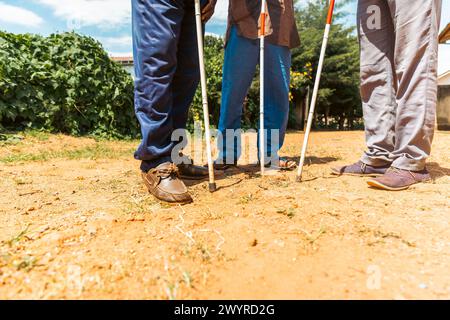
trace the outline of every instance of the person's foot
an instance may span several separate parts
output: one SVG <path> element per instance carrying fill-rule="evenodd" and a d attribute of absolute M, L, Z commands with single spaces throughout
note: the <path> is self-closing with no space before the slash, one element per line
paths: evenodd
<path fill-rule="evenodd" d="M 390 165 L 379 167 L 372 166 L 366 164 L 361 161 L 356 162 L 356 163 L 349 165 L 339 167 L 331 168 L 332 174 L 342 176 L 340 175 L 358 176 L 363 177 L 361 176 L 377 177 L 381 176 L 386 173 L 390 166 Z"/>
<path fill-rule="evenodd" d="M 224 159 L 223 163 L 218 163 L 216 160 L 213 165 L 215 170 L 224 171 L 234 167 L 237 167 L 237 163 L 228 164 Z"/>
<path fill-rule="evenodd" d="M 281 171 L 290 171 L 294 170 L 297 166 L 297 164 L 296 162 L 283 157 L 282 157 L 280 158 L 279 159 L 278 164 L 275 164 L 269 163 L 265 165 L 266 168 L 270 168 L 271 167 L 277 169 Z"/>
<path fill-rule="evenodd" d="M 373 179 L 372 179 L 367 182 L 369 186 L 379 189 L 391 191 L 399 191 L 408 189 L 411 186 L 418 183 L 430 181 L 431 177 L 428 171 L 425 169 L 421 171 L 412 171 L 404 170 L 391 167 L 383 176 Z"/>
<path fill-rule="evenodd" d="M 179 172 L 177 166 L 170 162 L 166 162 L 150 170 L 146 173 L 142 171 L 142 178 L 150 193 L 160 200 L 171 203 L 191 203 L 193 200 L 189 193 L 187 188 L 181 179 L 179 179 Z"/>
<path fill-rule="evenodd" d="M 177 165 L 177 167 L 179 171 L 179 175 L 181 179 L 190 180 L 200 180 L 207 179 L 209 175 L 209 172 L 207 167 L 197 166 L 191 163 L 189 164 L 181 164 Z"/>
<path fill-rule="evenodd" d="M 179 175 L 181 179 L 188 180 L 203 180 L 208 178 L 209 176 L 209 172 L 208 165 L 202 166 L 198 166 L 193 164 L 193 160 L 189 157 L 188 156 L 184 156 L 183 153 L 179 153 L 180 158 L 186 158 L 183 160 L 187 160 L 187 164 L 184 163 L 177 165 L 179 171 Z M 216 171 L 215 174 L 219 174 Z"/>

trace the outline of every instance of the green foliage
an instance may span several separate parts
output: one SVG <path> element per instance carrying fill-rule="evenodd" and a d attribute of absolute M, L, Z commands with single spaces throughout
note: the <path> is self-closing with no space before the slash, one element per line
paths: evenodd
<path fill-rule="evenodd" d="M 205 63 L 208 87 L 208 99 L 210 115 L 210 122 L 212 126 L 216 126 L 219 122 L 222 91 L 222 72 L 224 56 L 224 43 L 223 39 L 211 36 L 205 36 Z M 249 89 L 247 97 L 243 107 L 242 124 L 242 128 L 246 129 L 258 127 L 259 121 L 259 86 L 259 70 L 256 70 L 253 82 Z M 190 111 L 190 116 L 188 122 L 188 128 L 192 129 L 195 121 L 203 122 L 203 117 L 201 93 L 201 88 L 199 87 L 194 98 Z M 311 67 L 307 66 L 305 73 L 293 72 L 291 75 L 291 88 L 292 92 L 299 92 L 311 78 Z"/>
<path fill-rule="evenodd" d="M 101 137 L 135 137 L 138 133 L 138 128 L 133 111 L 133 82 L 131 77 L 122 67 L 111 60 L 99 42 L 91 38 L 73 33 L 54 34 L 47 37 L 27 34 L 21 35 L 0 32 L 0 128 L 17 129 L 33 128 L 76 135 L 89 134 Z"/>
<path fill-rule="evenodd" d="M 87 134 L 108 138 L 126 138 L 139 136 L 139 128 L 134 114 L 133 101 L 133 82 L 131 77 L 122 67 L 111 60 L 100 44 L 94 39 L 74 33 L 53 34 L 48 37 L 26 34 L 21 36 L 0 31 L 0 130 L 13 130 L 33 129 L 77 135 Z M 339 8 L 350 0 L 338 2 L 335 22 L 332 28 L 322 78 L 317 109 L 318 126 L 343 129 L 345 119 L 351 127 L 362 116 L 359 92 L 359 50 L 354 28 L 349 28 L 339 23 L 339 18 L 346 15 Z M 312 88 L 318 62 L 328 4 L 327 0 L 314 0 L 296 10 L 296 18 L 302 41 L 301 46 L 292 51 L 291 90 L 290 99 L 297 107 L 304 100 L 308 86 Z M 224 46 L 223 39 L 206 35 L 205 40 L 205 57 L 210 109 L 210 122 L 213 127 L 218 124 L 220 112 Z M 259 71 L 256 71 L 254 80 L 244 104 L 242 128 L 254 128 L 258 127 L 259 107 Z M 192 129 L 196 120 L 202 122 L 203 118 L 200 86 L 196 93 L 189 113 L 188 128 Z M 8 140 L 0 134 L 0 141 Z M 290 119 L 295 119 L 291 113 Z"/>
<path fill-rule="evenodd" d="M 359 50 L 357 38 L 353 28 L 346 27 L 338 22 L 347 14 L 340 9 L 351 0 L 344 0 L 337 3 L 334 25 L 331 30 L 320 88 L 317 109 L 317 127 L 337 128 L 343 129 L 346 118 L 350 126 L 355 126 L 354 122 L 362 117 L 359 89 Z M 328 0 L 316 0 L 297 8 L 296 17 L 302 42 L 301 46 L 293 50 L 292 55 L 291 90 L 290 99 L 295 106 L 297 101 L 304 101 L 308 85 L 312 89 L 317 68 L 320 52 L 328 7 Z M 224 56 L 223 40 L 208 35 L 205 39 L 205 58 L 208 86 L 210 113 L 210 121 L 213 126 L 218 123 L 220 112 L 223 54 Z M 243 107 L 242 128 L 257 128 L 259 118 L 259 71 L 257 70 L 252 84 Z M 200 87 L 194 99 L 188 126 L 192 129 L 194 120 L 202 121 L 203 117 Z M 289 119 L 294 119 L 292 113 Z"/>
<path fill-rule="evenodd" d="M 347 14 L 341 10 L 343 6 L 352 1 L 346 0 L 337 3 L 335 18 L 330 34 L 318 98 L 317 111 L 320 126 L 328 126 L 328 118 L 333 117 L 341 130 L 345 119 L 349 120 L 350 125 L 353 125 L 353 120 L 362 117 L 361 104 L 359 90 L 359 46 L 353 27 L 346 27 L 338 22 Z M 315 0 L 308 3 L 296 12 L 297 23 L 302 40 L 301 46 L 293 50 L 293 71 L 306 72 L 308 63 L 312 64 L 312 73 L 315 78 L 322 43 L 325 24 L 328 8 L 328 0 Z M 303 99 L 305 92 L 300 90 L 293 98 Z M 312 77 L 308 84 L 312 89 L 314 80 Z"/>

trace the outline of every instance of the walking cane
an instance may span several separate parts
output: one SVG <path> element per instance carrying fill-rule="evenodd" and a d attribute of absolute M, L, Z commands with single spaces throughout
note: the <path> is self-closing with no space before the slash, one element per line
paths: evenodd
<path fill-rule="evenodd" d="M 211 140 L 211 136 L 209 118 L 209 111 L 207 91 L 207 86 L 204 59 L 203 31 L 203 25 L 202 21 L 201 12 L 200 0 L 195 0 L 195 9 L 196 21 L 197 35 L 198 49 L 200 72 L 202 98 L 205 132 L 206 140 L 207 156 L 209 175 L 209 192 L 215 192 L 217 188 L 216 187 L 213 162 L 212 157 Z"/>
<path fill-rule="evenodd" d="M 328 13 L 326 25 L 323 40 L 319 62 L 311 103 L 309 110 L 308 120 L 303 143 L 301 154 L 300 162 L 298 168 L 297 181 L 300 182 L 302 181 L 302 176 L 303 170 L 309 138 L 310 133 L 313 120 L 318 94 L 321 76 L 328 41 L 333 15 L 335 3 L 335 0 L 330 0 Z"/>
<path fill-rule="evenodd" d="M 265 33 L 266 25 L 265 27 L 267 13 L 266 8 L 267 0 L 262 0 L 262 4 L 260 18 L 260 130 L 259 141 L 260 155 L 261 175 L 264 176 L 265 172 L 265 143 L 264 136 L 265 138 L 264 117 L 265 97 L 264 92 L 265 84 L 264 80 L 265 66 Z"/>

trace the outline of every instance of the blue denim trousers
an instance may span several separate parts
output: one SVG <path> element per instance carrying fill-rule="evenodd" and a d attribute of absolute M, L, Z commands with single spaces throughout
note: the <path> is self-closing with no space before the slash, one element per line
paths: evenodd
<path fill-rule="evenodd" d="M 146 171 L 167 161 L 171 161 L 171 152 L 177 142 L 171 141 L 172 132 L 177 129 L 185 129 L 188 116 L 188 110 L 196 91 L 199 81 L 199 67 L 194 4 L 194 0 L 132 0 L 132 16 L 133 50 L 135 65 L 135 112 L 141 127 L 142 141 L 135 154 L 135 158 L 142 161 L 141 170 Z M 207 1 L 203 0 L 202 5 Z"/>
<path fill-rule="evenodd" d="M 219 152 L 218 163 L 224 163 L 237 162 L 241 154 L 241 139 L 240 134 L 230 135 L 233 131 L 241 129 L 241 119 L 243 111 L 243 104 L 254 77 L 260 56 L 260 48 L 259 41 L 246 38 L 239 35 L 236 27 L 232 25 L 230 37 L 225 50 L 225 59 L 223 69 L 222 100 L 219 125 L 219 131 L 218 148 Z M 265 122 L 266 156 L 265 163 L 269 162 L 271 158 L 277 158 L 279 149 L 283 146 L 287 125 L 289 112 L 289 94 L 291 59 L 291 53 L 289 48 L 266 43 L 265 48 Z M 279 133 L 272 136 L 271 131 Z M 258 134 L 258 147 L 260 142 Z M 234 140 L 229 142 L 230 138 Z"/>

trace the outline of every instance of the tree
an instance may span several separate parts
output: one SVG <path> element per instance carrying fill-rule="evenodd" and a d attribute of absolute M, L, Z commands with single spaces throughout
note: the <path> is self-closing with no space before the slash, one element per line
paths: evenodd
<path fill-rule="evenodd" d="M 317 107 L 316 106 L 317 118 L 321 127 L 334 127 L 343 130 L 346 119 L 349 127 L 353 128 L 354 120 L 361 117 L 361 107 L 359 91 L 359 48 L 357 38 L 354 33 L 354 27 L 347 27 L 337 21 L 347 14 L 339 10 L 345 5 L 351 1 L 350 0 L 338 2 L 336 9 L 335 22 L 332 27 L 327 49 L 327 54 L 322 75 Z M 324 27 L 328 10 L 328 0 L 315 0 L 300 8 L 296 12 L 296 19 L 302 41 L 301 46 L 293 50 L 293 72 L 307 73 L 310 65 L 312 65 L 312 73 L 315 77 L 323 38 Z M 301 88 L 294 91 L 294 100 L 304 99 L 306 93 L 304 89 L 305 86 L 313 86 L 313 76 Z M 334 119 L 334 123 L 329 123 L 330 118 Z"/>
<path fill-rule="evenodd" d="M 54 34 L 47 37 L 36 35 L 16 35 L 0 31 L 0 128 L 21 129 L 29 127 L 73 134 L 89 134 L 108 137 L 134 137 L 140 134 L 133 107 L 133 81 L 123 68 L 109 59 L 108 55 L 96 40 L 73 33 Z M 351 128 L 362 115 L 359 91 L 359 50 L 354 28 L 339 23 L 339 19 L 346 15 L 339 9 L 351 0 L 339 1 L 335 22 L 331 31 L 317 108 L 317 127 L 344 129 L 346 123 Z M 327 0 L 310 0 L 306 6 L 296 7 L 296 18 L 302 40 L 301 46 L 293 50 L 290 98 L 294 107 L 304 104 L 308 86 L 312 88 L 319 57 L 328 5 Z M 222 38 L 205 36 L 205 57 L 211 125 L 217 125 L 220 113 L 224 43 Z M 259 111 L 259 71 L 256 71 L 254 80 L 244 104 L 242 128 L 254 128 L 258 127 Z M 201 92 L 199 87 L 196 93 L 189 114 L 188 128 L 192 129 L 195 121 L 203 121 Z M 298 119 L 290 122 L 291 127 L 298 124 Z"/>

